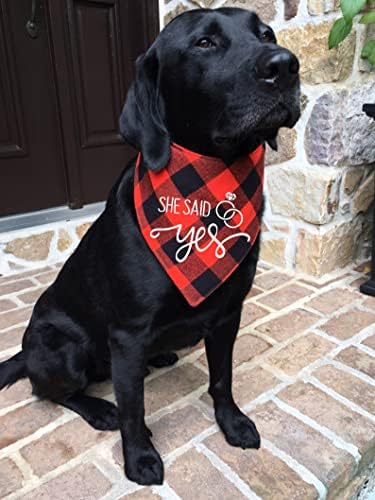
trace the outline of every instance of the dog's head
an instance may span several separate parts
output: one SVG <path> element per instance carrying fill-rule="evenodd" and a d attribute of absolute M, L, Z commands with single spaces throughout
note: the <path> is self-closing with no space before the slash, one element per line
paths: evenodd
<path fill-rule="evenodd" d="M 159 170 L 168 163 L 171 141 L 202 154 L 220 157 L 227 161 L 249 152 L 261 143 L 267 142 L 275 149 L 277 133 L 280 127 L 292 127 L 300 117 L 299 96 L 299 64 L 297 59 L 290 51 L 277 45 L 274 31 L 261 21 L 255 13 L 235 8 L 223 8 L 215 10 L 201 9 L 187 12 L 174 19 L 160 34 L 148 51 L 137 60 L 136 78 L 129 92 L 120 120 L 121 133 L 127 141 L 141 150 L 144 164 L 150 169 Z"/>

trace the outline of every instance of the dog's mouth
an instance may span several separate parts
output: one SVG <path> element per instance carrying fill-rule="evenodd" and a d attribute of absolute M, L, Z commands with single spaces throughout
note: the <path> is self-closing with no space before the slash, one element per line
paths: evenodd
<path fill-rule="evenodd" d="M 277 130 L 282 127 L 292 128 L 297 122 L 300 117 L 300 110 L 299 97 L 293 97 L 290 102 L 280 101 L 276 103 L 261 116 L 256 120 L 249 123 L 247 117 L 244 118 L 243 125 L 237 126 L 234 134 L 215 134 L 213 138 L 215 144 L 219 146 L 233 146 L 242 143 L 252 137 L 259 137 L 259 141 L 268 140 L 269 135 L 274 135 Z"/>

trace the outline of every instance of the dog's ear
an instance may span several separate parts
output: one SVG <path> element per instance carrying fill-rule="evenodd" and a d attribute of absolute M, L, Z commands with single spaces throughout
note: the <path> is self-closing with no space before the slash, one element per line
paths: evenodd
<path fill-rule="evenodd" d="M 163 120 L 164 108 L 164 103 L 158 91 L 158 60 L 155 48 L 151 48 L 146 54 L 139 57 L 136 63 L 136 78 L 129 91 L 120 118 L 120 131 L 122 135 L 127 142 L 142 152 L 142 161 L 146 168 L 157 171 L 166 166 L 170 157 L 170 137 Z"/>

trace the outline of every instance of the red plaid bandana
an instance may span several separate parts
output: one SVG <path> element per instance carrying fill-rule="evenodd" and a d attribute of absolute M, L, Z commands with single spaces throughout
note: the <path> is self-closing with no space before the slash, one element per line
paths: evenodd
<path fill-rule="evenodd" d="M 249 252 L 256 240 L 261 226 L 260 215 L 262 200 L 264 169 L 264 147 L 260 146 L 247 157 L 242 158 L 228 167 L 221 159 L 203 156 L 173 144 L 171 148 L 171 156 L 169 164 L 160 172 L 152 172 L 143 167 L 139 155 L 137 161 L 135 174 L 134 197 L 137 216 L 142 234 L 153 253 L 166 272 L 191 306 L 197 306 L 226 280 L 236 269 Z"/>

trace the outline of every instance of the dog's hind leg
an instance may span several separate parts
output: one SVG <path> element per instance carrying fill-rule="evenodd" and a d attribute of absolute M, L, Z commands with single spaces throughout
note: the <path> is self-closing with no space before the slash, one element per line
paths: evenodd
<path fill-rule="evenodd" d="M 90 348 L 84 336 L 77 330 L 71 329 L 68 334 L 51 324 L 42 323 L 30 326 L 26 333 L 23 346 L 25 353 L 27 372 L 33 388 L 33 393 L 42 399 L 49 399 L 74 411 L 84 418 L 93 427 L 100 430 L 113 430 L 118 428 L 119 424 L 117 408 L 114 404 L 105 400 L 85 395 L 84 391 L 89 383 L 89 369 L 92 364 L 90 356 Z"/>

